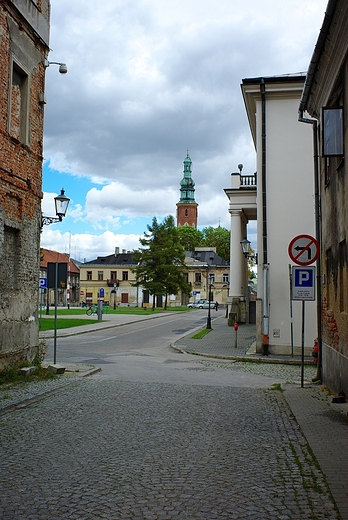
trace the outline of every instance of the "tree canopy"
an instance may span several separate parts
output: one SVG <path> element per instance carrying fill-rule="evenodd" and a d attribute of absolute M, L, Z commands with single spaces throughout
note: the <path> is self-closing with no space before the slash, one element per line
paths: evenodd
<path fill-rule="evenodd" d="M 141 284 L 153 297 L 153 309 L 155 306 L 155 296 L 165 296 L 165 309 L 167 306 L 167 300 L 168 294 L 177 294 L 180 290 L 190 295 L 191 288 L 187 282 L 182 268 L 185 267 L 185 249 L 180 242 L 178 234 L 178 229 L 175 225 L 174 219 L 170 214 L 160 224 L 154 216 L 151 225 L 147 225 L 148 230 L 140 240 L 141 247 L 135 252 L 133 256 L 138 265 L 134 270 L 136 277 L 136 285 Z"/>
<path fill-rule="evenodd" d="M 215 247 L 217 254 L 227 261 L 230 261 L 230 231 L 220 226 L 216 228 L 212 227 L 206 227 L 201 230 L 198 230 L 191 226 L 180 226 L 177 228 L 180 242 L 186 251 L 194 251 L 196 247 Z"/>

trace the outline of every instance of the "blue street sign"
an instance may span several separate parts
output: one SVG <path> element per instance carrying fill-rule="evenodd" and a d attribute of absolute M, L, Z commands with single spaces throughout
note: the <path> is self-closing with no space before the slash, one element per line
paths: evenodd
<path fill-rule="evenodd" d="M 39 288 L 42 289 L 46 289 L 47 287 L 47 278 L 40 278 L 39 281 Z"/>
<path fill-rule="evenodd" d="M 292 266 L 292 300 L 304 300 L 315 301 L 315 266 L 306 267 Z"/>

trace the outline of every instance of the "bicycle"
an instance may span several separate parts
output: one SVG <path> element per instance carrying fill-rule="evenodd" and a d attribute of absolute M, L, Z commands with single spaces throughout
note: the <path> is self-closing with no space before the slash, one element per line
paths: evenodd
<path fill-rule="evenodd" d="M 92 305 L 86 310 L 86 314 L 89 316 L 91 316 L 93 314 L 97 314 L 98 312 L 98 306 L 96 305 Z"/>

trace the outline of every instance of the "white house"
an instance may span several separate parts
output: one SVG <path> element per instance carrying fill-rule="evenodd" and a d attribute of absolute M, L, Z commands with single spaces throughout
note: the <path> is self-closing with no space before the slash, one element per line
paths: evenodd
<path fill-rule="evenodd" d="M 302 325 L 303 307 L 305 312 L 304 325 L 304 345 L 311 348 L 316 337 L 316 303 L 312 301 L 290 303 L 289 265 L 293 264 L 288 255 L 288 245 L 296 236 L 304 234 L 315 236 L 313 159 L 312 146 L 312 130 L 298 121 L 298 108 L 305 78 L 302 74 L 271 77 L 243 79 L 241 86 L 252 136 L 257 154 L 257 175 L 245 176 L 240 173 L 232 174 L 231 188 L 225 190 L 230 202 L 231 226 L 230 290 L 228 299 L 238 321 L 245 321 L 249 313 L 244 311 L 247 301 L 246 260 L 242 252 L 240 242 L 246 237 L 247 223 L 251 220 L 257 220 L 257 258 L 258 294 L 256 315 L 257 337 L 257 352 L 264 353 L 300 354 L 302 342 Z"/>

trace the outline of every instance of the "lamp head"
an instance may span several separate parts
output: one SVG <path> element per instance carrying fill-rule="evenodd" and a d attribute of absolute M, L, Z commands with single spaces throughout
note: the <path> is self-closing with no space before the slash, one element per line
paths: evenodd
<path fill-rule="evenodd" d="M 70 200 L 68 197 L 66 197 L 64 189 L 62 189 L 60 195 L 54 198 L 55 202 L 56 214 L 60 221 L 65 217 L 66 213 Z"/>
<path fill-rule="evenodd" d="M 249 255 L 251 242 L 245 237 L 240 243 L 242 248 L 242 251 L 245 257 L 247 258 L 248 256 Z"/>

